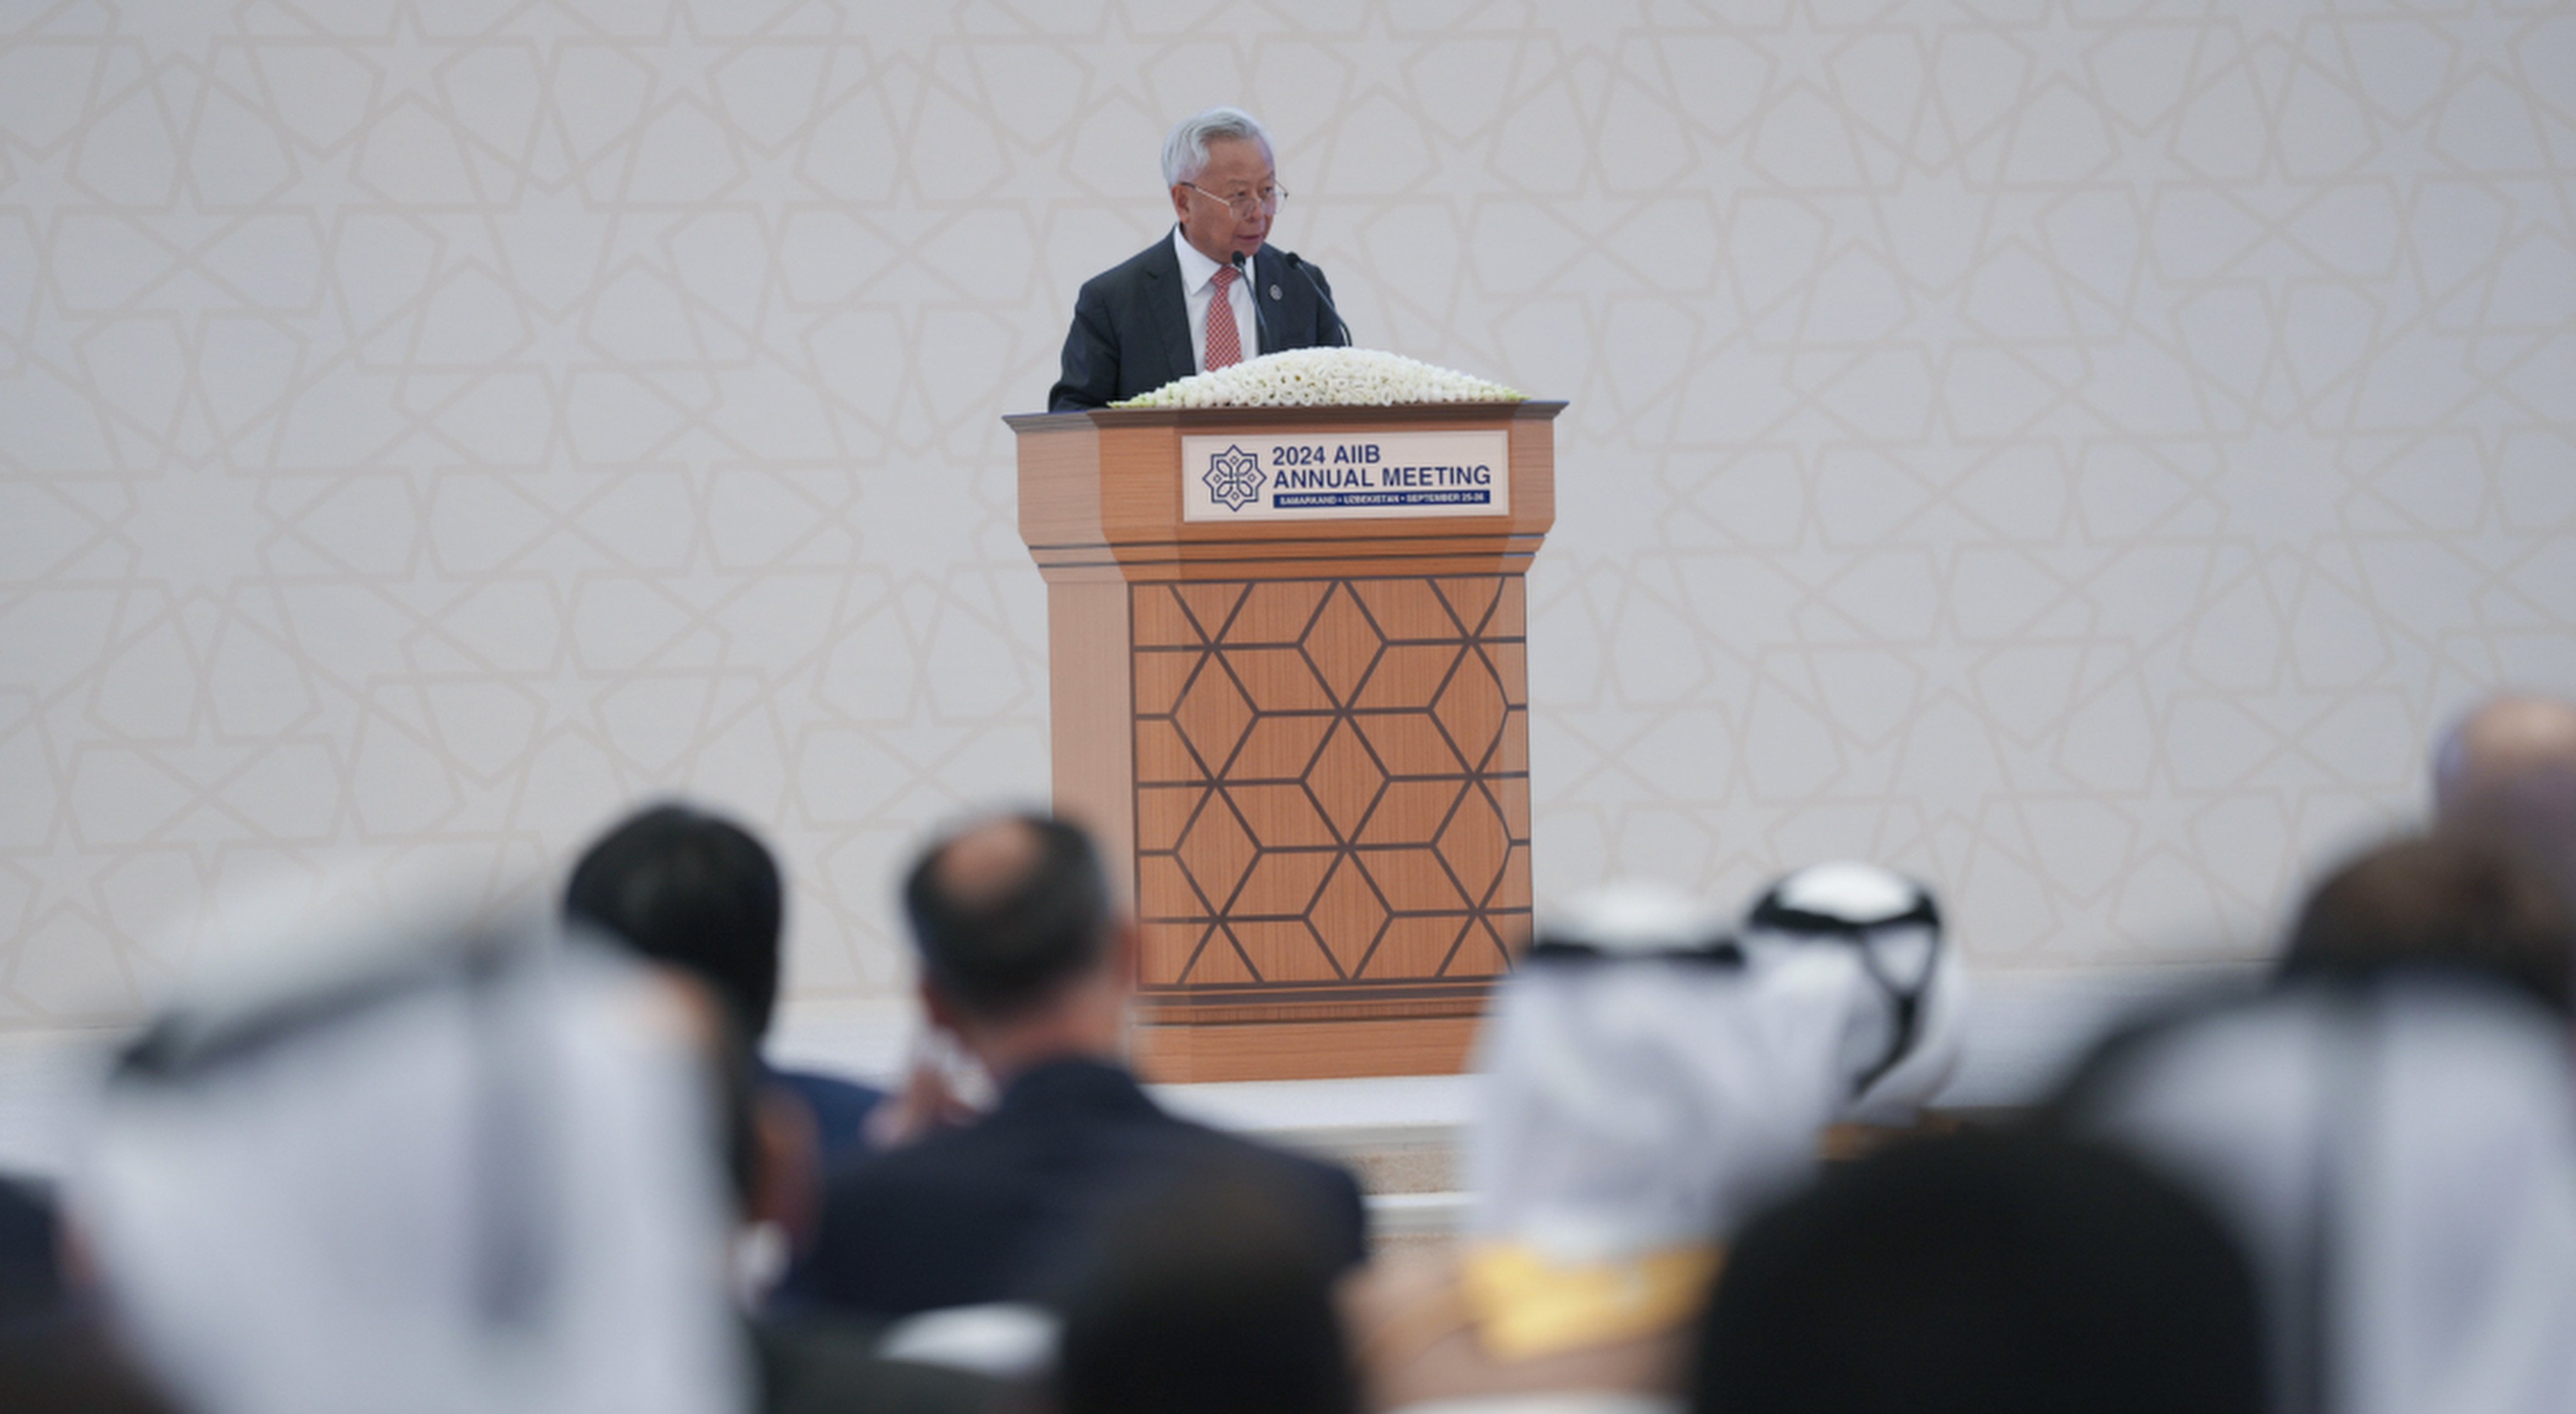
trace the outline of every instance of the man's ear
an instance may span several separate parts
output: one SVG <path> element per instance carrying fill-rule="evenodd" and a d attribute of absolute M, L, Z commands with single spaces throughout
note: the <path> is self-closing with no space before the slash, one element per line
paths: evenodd
<path fill-rule="evenodd" d="M 1177 222 L 1184 221 L 1189 213 L 1189 191 L 1183 184 L 1174 184 L 1168 189 Z"/>

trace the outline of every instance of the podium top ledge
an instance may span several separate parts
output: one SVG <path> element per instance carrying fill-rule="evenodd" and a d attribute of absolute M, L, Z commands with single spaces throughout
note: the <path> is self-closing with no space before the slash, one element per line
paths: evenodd
<path fill-rule="evenodd" d="M 1497 401 L 1335 406 L 1099 409 L 1053 413 L 1006 414 L 1003 420 L 1014 432 L 1024 434 L 1092 428 L 1141 428 L 1212 423 L 1257 423 L 1265 426 L 1423 424 L 1532 420 L 1551 421 L 1568 406 L 1565 401 L 1528 399 L 1514 402 Z"/>

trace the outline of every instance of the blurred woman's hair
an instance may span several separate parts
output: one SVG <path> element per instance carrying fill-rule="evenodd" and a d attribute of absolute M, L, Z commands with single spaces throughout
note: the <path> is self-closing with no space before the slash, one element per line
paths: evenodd
<path fill-rule="evenodd" d="M 588 848 L 568 876 L 563 906 L 568 917 L 595 927 L 646 957 L 697 976 L 732 1009 L 734 1022 L 753 1044 L 766 1034 L 772 1020 L 779 986 L 784 887 L 774 857 L 752 833 L 731 820 L 677 803 L 649 807 L 623 820 Z"/>

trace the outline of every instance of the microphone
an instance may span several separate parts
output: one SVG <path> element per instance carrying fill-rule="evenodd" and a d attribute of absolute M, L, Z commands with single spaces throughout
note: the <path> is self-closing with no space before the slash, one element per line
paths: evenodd
<path fill-rule="evenodd" d="M 1340 329 L 1342 347 L 1352 346 L 1352 335 L 1346 320 L 1341 316 L 1331 297 L 1314 271 L 1299 255 L 1292 252 L 1283 254 L 1287 264 L 1301 273 L 1320 298 Z"/>
<path fill-rule="evenodd" d="M 1255 312 L 1262 353 L 1276 352 L 1277 348 L 1268 328 L 1266 314 L 1252 271 L 1248 268 L 1246 255 L 1239 250 L 1232 253 L 1231 262 L 1249 296 Z"/>

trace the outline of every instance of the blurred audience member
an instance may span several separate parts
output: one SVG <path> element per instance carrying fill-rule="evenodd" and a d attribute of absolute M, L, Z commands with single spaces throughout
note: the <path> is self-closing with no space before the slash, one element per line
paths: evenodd
<path fill-rule="evenodd" d="M 60 1260 L 55 1206 L 49 1188 L 32 1182 L 0 1178 L 0 1409 L 12 1414 L 160 1414 L 165 1405 L 104 1335 L 90 1309 L 69 1291 Z"/>
<path fill-rule="evenodd" d="M 2564 1020 L 2519 991 L 2463 970 L 2386 968 L 2300 973 L 2265 994 L 2191 1012 L 2113 1039 L 2080 1071 L 2056 1107 L 2070 1130 L 2120 1144 L 2203 1194 L 2243 1241 L 2264 1293 L 2279 1409 L 2295 1414 L 2417 1414 L 2434 1409 L 2500 1414 L 2565 1410 L 2576 1382 L 2576 1119 Z"/>
<path fill-rule="evenodd" d="M 0 1176 L 0 1331 L 54 1313 L 65 1299 L 58 1260 L 55 1206 L 50 1191 L 31 1182 Z"/>
<path fill-rule="evenodd" d="M 1274 1169 L 1222 1162 L 1173 1174 L 1169 1183 L 1145 1190 L 1112 1221 L 1057 1301 L 1065 1315 L 1055 1380 L 1056 1414 L 1356 1414 L 1356 1382 L 1333 1298 L 1336 1262 L 1295 1214 L 1303 1194 L 1281 1190 Z"/>
<path fill-rule="evenodd" d="M 2343 865 L 2311 892 L 2293 929 L 2282 970 L 2291 975 L 2368 973 L 2394 969 L 2468 970 L 2510 983 L 2564 1016 L 2576 1012 L 2576 931 L 2567 904 L 2538 865 L 2511 844 L 2484 833 L 2444 833 L 2381 844 Z"/>
<path fill-rule="evenodd" d="M 2258 1305 L 2245 1261 L 2220 1223 L 2189 1193 L 2111 1152 L 2036 1136 L 1969 1134 L 1899 1143 L 1828 1173 L 1809 1191 L 1753 1222 L 1735 1244 L 1702 1328 L 1692 1408 L 1699 1414 L 2256 1414 L 2265 1408 Z"/>
<path fill-rule="evenodd" d="M 1765 893 L 1741 942 L 1726 917 L 1675 892 L 1634 884 L 1597 891 L 1546 922 L 1524 965 L 1500 986 L 1480 1047 L 1483 1110 L 1467 1144 L 1470 1188 L 1477 1196 L 1467 1244 L 1455 1257 L 1389 1254 L 1352 1293 L 1373 1409 L 1550 1393 L 1567 1409 L 1673 1408 L 1683 1391 L 1689 1329 L 1720 1256 L 1712 1241 L 1811 1170 L 1824 1126 L 1854 1111 L 1905 1114 L 1939 1085 L 1954 1053 L 1960 982 L 1930 897 L 1909 881 L 1866 865 L 1831 865 L 1798 872 Z"/>
<path fill-rule="evenodd" d="M 682 805 L 665 803 L 632 815 L 591 846 L 570 874 L 564 904 L 567 917 L 598 927 L 649 958 L 697 976 L 725 1001 L 756 1055 L 771 1025 L 779 986 L 784 905 L 781 876 L 769 851 L 741 825 Z M 772 1068 L 768 1075 L 799 1099 L 809 1113 L 825 1167 L 867 1152 L 869 1121 L 884 1097 L 878 1090 L 835 1077 Z"/>
<path fill-rule="evenodd" d="M 1835 1065 L 1848 1076 L 1846 1118 L 1872 1124 L 1907 1124 L 1947 1080 L 1959 1057 L 1959 1027 L 1968 999 L 1966 974 L 1946 940 L 1937 902 L 1926 886 L 1876 866 L 1839 861 L 1802 868 L 1778 880 L 1754 900 L 1743 921 L 1743 945 L 1755 971 L 1781 1000 L 1768 1010 L 1780 1018 L 1810 1011 L 1833 1031 Z"/>
<path fill-rule="evenodd" d="M 921 994 L 932 1023 L 953 1033 L 1002 1090 L 995 1110 L 974 1124 L 878 1157 L 837 1177 L 827 1191 L 822 1231 L 796 1293 L 826 1306 L 886 1317 L 957 1306 L 1035 1299 L 1109 1202 L 1186 1166 L 1227 1155 L 1276 1169 L 1315 1227 L 1313 1241 L 1337 1269 L 1365 1257 L 1365 1214 L 1356 1184 L 1341 1170 L 1270 1151 L 1169 1116 L 1153 1103 L 1119 1061 L 1134 981 L 1135 930 L 1114 912 L 1106 875 L 1089 840 L 1074 826 L 1042 817 L 991 819 L 938 842 L 924 854 L 906 881 L 904 900 L 921 960 Z"/>
<path fill-rule="evenodd" d="M 701 1021 L 697 1038 L 718 1080 L 722 1119 L 719 1137 L 741 1227 L 736 1252 L 736 1296 L 749 1337 L 756 1414 L 972 1414 L 998 1405 L 1005 1391 L 994 1381 L 951 1369 L 880 1357 L 877 1326 L 824 1313 L 761 1314 L 761 1299 L 778 1273 L 785 1245 L 776 1234 L 810 1232 L 817 1195 L 807 1128 L 801 1115 L 783 1116 L 778 1112 L 797 1103 L 777 1087 L 765 1084 L 730 1018 L 711 995 L 693 987 L 688 994 Z"/>
<path fill-rule="evenodd" d="M 2469 712 L 2438 744 L 2432 769 L 2437 822 L 2444 829 L 2490 833 L 2510 839 L 2538 857 L 2572 908 L 2576 908 L 2576 704 L 2527 695 L 2505 695 L 2489 700 Z"/>
<path fill-rule="evenodd" d="M 142 1364 L 190 1414 L 339 1414 L 373 1408 L 451 1414 L 725 1414 L 744 1408 L 744 1351 L 724 1298 L 725 1207 L 706 1072 L 676 983 L 607 953 L 523 934 L 434 930 L 412 939 L 353 938 L 341 947 L 281 948 L 307 961 L 202 987 L 128 1049 L 106 1087 L 87 1157 L 67 1190 L 68 1211 L 95 1263 L 110 1313 Z"/>

